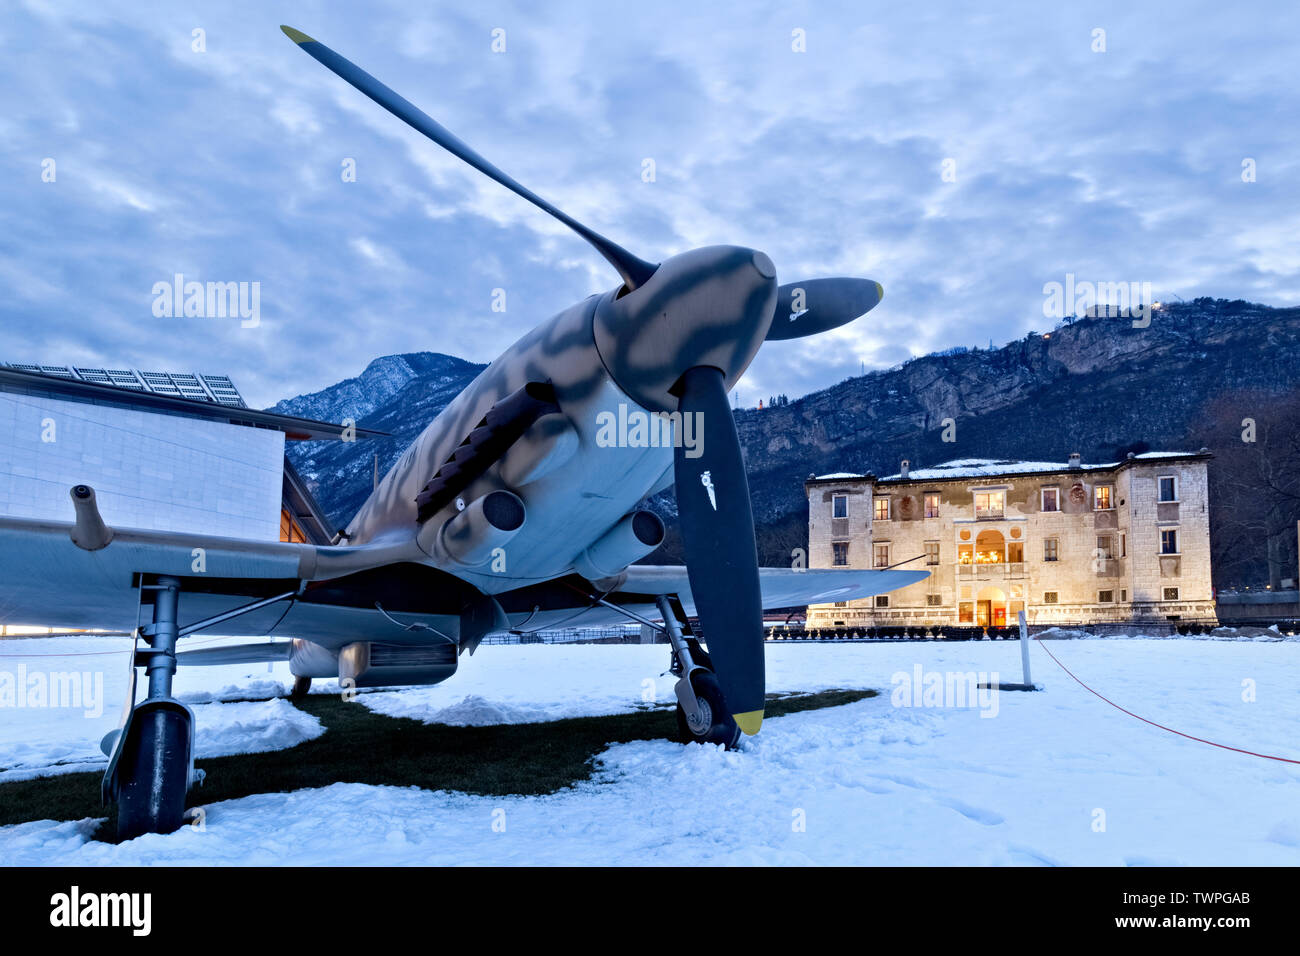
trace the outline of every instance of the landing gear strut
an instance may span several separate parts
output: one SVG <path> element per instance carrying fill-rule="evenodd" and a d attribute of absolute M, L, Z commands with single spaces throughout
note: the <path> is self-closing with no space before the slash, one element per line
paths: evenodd
<path fill-rule="evenodd" d="M 146 833 L 169 833 L 179 828 L 184 821 L 186 796 L 193 776 L 193 715 L 187 706 L 172 698 L 172 679 L 176 669 L 177 614 L 181 581 L 174 577 L 160 576 L 154 584 L 141 584 L 141 590 L 154 590 L 153 623 L 139 630 L 151 647 L 134 651 L 128 703 L 130 709 L 123 728 L 104 742 L 111 745 L 109 768 L 104 778 L 103 795 L 106 803 L 116 800 L 118 807 L 118 837 L 124 841 Z M 143 664 L 148 678 L 147 699 L 134 707 L 135 667 Z"/>
<path fill-rule="evenodd" d="M 678 699 L 676 713 L 679 737 L 685 742 L 721 744 L 732 750 L 740 740 L 740 730 L 726 706 L 709 657 L 694 638 L 683 636 L 677 616 L 685 623 L 686 617 L 678 601 L 670 601 L 665 595 L 655 598 L 673 651 L 672 673 L 680 677 L 674 688 Z"/>

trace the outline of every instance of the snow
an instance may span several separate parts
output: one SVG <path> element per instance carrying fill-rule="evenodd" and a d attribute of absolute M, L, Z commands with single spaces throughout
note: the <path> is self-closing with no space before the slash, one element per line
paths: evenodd
<path fill-rule="evenodd" d="M 12 864 L 305 864 L 847 864 L 1294 865 L 1300 861 L 1300 766 L 1214 748 L 1157 729 L 1108 706 L 1061 671 L 1044 652 L 1048 648 L 1075 674 L 1121 706 L 1185 733 L 1267 754 L 1300 759 L 1294 728 L 1300 715 L 1300 640 L 1059 640 L 1032 650 L 1037 693 L 1006 692 L 946 706 L 901 692 L 903 677 L 920 673 L 1020 680 L 1019 649 L 1015 642 L 768 643 L 770 690 L 876 687 L 882 695 L 846 706 L 769 719 L 741 753 L 655 740 L 613 745 L 598 755 L 594 779 L 545 797 L 496 797 L 352 784 L 252 796 L 207 806 L 204 827 L 112 845 L 88 840 L 95 821 L 39 821 L 0 828 L 0 859 Z M 485 646 L 443 685 L 364 694 L 358 699 L 376 711 L 453 724 L 549 719 L 581 713 L 611 713 L 643 707 L 643 695 L 667 697 L 666 648 L 655 645 Z M 29 760 L 76 753 L 95 721 L 19 709 L 1 715 L 0 754 L 27 742 Z M 268 723 L 296 721 L 291 703 L 280 699 L 254 713 L 245 702 L 201 704 L 219 736 L 262 748 L 291 741 L 270 739 Z M 239 675 L 225 667 L 182 670 L 191 694 L 240 684 Z M 271 676 L 261 664 L 247 667 L 243 685 L 286 677 L 279 663 Z"/>
<path fill-rule="evenodd" d="M 929 468 L 910 469 L 906 479 L 899 473 L 880 478 L 879 482 L 913 480 L 939 480 L 947 478 L 994 477 L 1005 475 L 1068 472 L 1073 471 L 1104 471 L 1116 469 L 1127 462 L 1091 463 L 1084 462 L 1076 466 L 1060 462 L 1025 461 L 1009 459 L 992 459 L 967 458 L 951 460 Z M 1198 452 L 1147 452 L 1134 455 L 1133 461 L 1186 458 L 1197 457 Z"/>
<path fill-rule="evenodd" d="M 119 725 L 127 684 L 127 663 L 132 645 L 131 638 L 38 638 L 0 641 L 0 673 L 31 678 L 55 673 L 76 674 L 89 694 L 75 707 L 0 707 L 0 783 L 56 773 L 102 771 L 108 762 L 98 746 L 103 736 Z M 195 752 L 199 758 L 282 749 L 323 734 L 319 720 L 291 706 L 286 700 L 250 700 L 246 698 L 282 697 L 292 680 L 286 665 L 279 665 L 279 680 L 269 680 L 265 664 L 181 668 L 174 684 L 174 694 L 194 710 L 196 722 Z M 211 646 L 212 638 L 199 638 L 184 647 Z M 143 696 L 143 679 L 138 694 Z"/>

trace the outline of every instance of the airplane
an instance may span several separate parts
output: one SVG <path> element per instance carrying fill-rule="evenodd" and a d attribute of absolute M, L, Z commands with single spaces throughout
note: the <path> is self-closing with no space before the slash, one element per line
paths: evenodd
<path fill-rule="evenodd" d="M 636 622 L 654 627 L 669 639 L 680 739 L 733 748 L 760 729 L 765 702 L 763 609 L 864 598 L 927 578 L 928 571 L 759 567 L 745 466 L 728 395 L 763 343 L 814 335 L 857 319 L 881 301 L 880 284 L 857 278 L 821 278 L 777 286 L 775 265 L 764 252 L 728 244 L 693 249 L 654 263 L 641 259 L 525 188 L 398 94 L 322 43 L 288 26 L 281 29 L 300 49 L 424 136 L 574 230 L 614 267 L 622 283 L 559 312 L 512 344 L 440 412 L 394 465 L 332 545 L 276 542 L 110 527 L 89 483 L 70 488 L 73 522 L 0 518 L 0 575 L 10 616 L 36 619 L 59 607 L 62 626 L 125 629 L 136 639 L 121 727 L 102 741 L 109 763 L 101 789 L 105 804 L 116 803 L 120 839 L 181 827 L 194 770 L 192 711 L 171 695 L 177 666 L 287 660 L 301 694 L 314 678 L 338 680 L 343 687 L 427 685 L 447 679 L 488 634 Z M 664 522 L 644 502 L 674 485 L 686 566 L 640 565 L 665 540 Z M 180 639 L 213 629 L 230 636 L 290 635 L 293 640 L 184 650 Z M 135 680 L 143 669 L 148 688 L 138 704 Z M 193 549 L 204 549 L 205 568 L 195 572 Z"/>

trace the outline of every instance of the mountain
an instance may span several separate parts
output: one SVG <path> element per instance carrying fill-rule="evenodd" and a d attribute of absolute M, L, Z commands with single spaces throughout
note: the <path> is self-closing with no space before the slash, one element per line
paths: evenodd
<path fill-rule="evenodd" d="M 1091 461 L 1115 461 L 1129 450 L 1210 448 L 1228 464 L 1244 452 L 1214 411 L 1225 395 L 1257 395 L 1260 422 L 1292 405 L 1267 399 L 1300 390 L 1300 308 L 1278 309 L 1246 302 L 1203 298 L 1187 303 L 1169 303 L 1152 312 L 1148 328 L 1136 329 L 1129 317 L 1088 316 L 992 349 L 953 349 L 843 381 L 775 408 L 737 410 L 736 419 L 746 458 L 763 563 L 784 564 L 805 536 L 806 508 L 801 482 L 810 474 L 843 471 L 893 474 L 904 457 L 916 468 L 959 457 L 1003 457 L 1062 461 L 1075 450 Z M 377 359 L 359 376 L 314 394 L 281 402 L 272 409 L 334 422 L 349 416 L 361 424 L 394 433 L 392 440 L 352 443 L 300 443 L 289 451 L 294 464 L 310 479 L 329 516 L 342 526 L 364 499 L 372 483 L 374 451 L 383 471 L 435 414 L 483 368 L 443 354 L 417 353 Z M 679 560 L 681 546 L 672 533 L 654 560 Z M 1245 580 L 1260 576 L 1258 566 L 1245 558 L 1235 574 Z M 651 504 L 667 518 L 676 516 L 670 493 Z M 1294 556 L 1295 522 L 1291 519 L 1289 553 Z M 947 419 L 952 419 L 951 441 L 943 441 Z M 1280 421 L 1280 427 L 1296 429 L 1297 422 Z M 1280 529 L 1286 516 L 1269 518 Z"/>
<path fill-rule="evenodd" d="M 386 356 L 373 360 L 359 376 L 340 382 L 321 391 L 284 400 L 268 410 L 332 423 L 350 419 L 357 425 L 390 433 L 390 437 L 351 442 L 315 441 L 289 443 L 286 453 L 336 527 L 342 529 L 372 492 L 376 456 L 380 475 L 385 473 L 433 418 L 487 366 L 438 353 L 424 352 Z"/>

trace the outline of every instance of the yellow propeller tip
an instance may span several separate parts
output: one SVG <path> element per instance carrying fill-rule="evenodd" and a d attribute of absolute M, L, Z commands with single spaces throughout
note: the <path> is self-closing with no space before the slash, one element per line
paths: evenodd
<path fill-rule="evenodd" d="M 878 296 L 878 299 L 882 299 L 884 293 L 883 286 L 879 282 L 875 282 Z"/>
<path fill-rule="evenodd" d="M 743 733 L 752 736 L 758 733 L 762 723 L 764 715 L 764 710 L 760 709 L 752 711 L 733 715 L 733 718 Z"/>
<path fill-rule="evenodd" d="M 298 44 L 309 42 L 315 42 L 311 37 L 293 28 L 286 25 L 281 25 L 280 28 L 285 35 Z"/>

